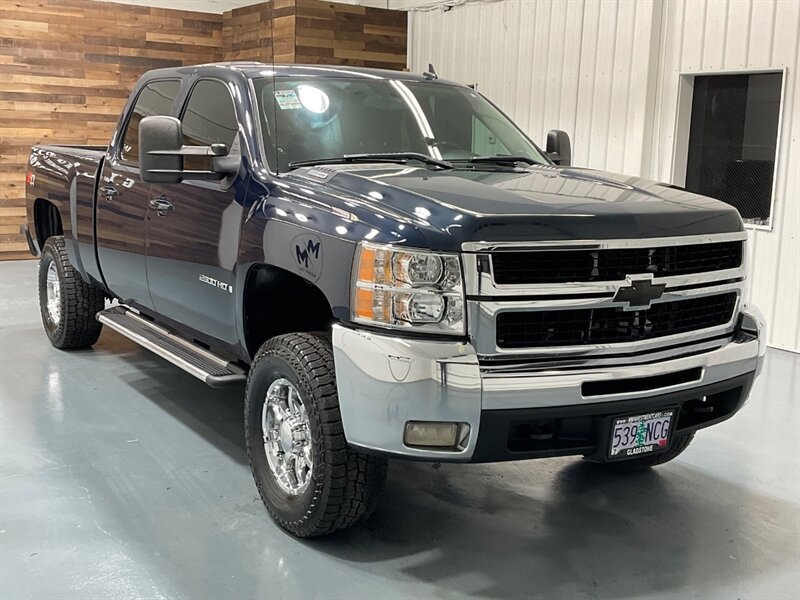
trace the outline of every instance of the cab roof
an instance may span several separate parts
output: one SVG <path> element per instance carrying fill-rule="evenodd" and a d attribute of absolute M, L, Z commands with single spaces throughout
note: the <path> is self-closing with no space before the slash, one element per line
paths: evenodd
<path fill-rule="evenodd" d="M 193 74 L 210 76 L 219 75 L 221 70 L 239 72 L 250 78 L 270 76 L 282 77 L 295 76 L 345 78 L 384 79 L 406 81 L 433 82 L 451 85 L 462 85 L 458 83 L 416 73 L 386 69 L 344 66 L 311 64 L 275 64 L 250 61 L 230 61 L 163 69 L 157 70 L 164 74 L 170 72 L 185 75 Z"/>

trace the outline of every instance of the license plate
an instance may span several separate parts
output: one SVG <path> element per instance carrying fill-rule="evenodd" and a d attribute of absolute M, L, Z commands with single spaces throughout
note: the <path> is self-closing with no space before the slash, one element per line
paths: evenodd
<path fill-rule="evenodd" d="M 646 454 L 666 448 L 669 442 L 669 436 L 671 429 L 671 423 L 675 410 L 671 409 L 647 414 L 615 418 L 612 422 L 609 451 L 609 457 L 615 459 L 631 457 Z"/>

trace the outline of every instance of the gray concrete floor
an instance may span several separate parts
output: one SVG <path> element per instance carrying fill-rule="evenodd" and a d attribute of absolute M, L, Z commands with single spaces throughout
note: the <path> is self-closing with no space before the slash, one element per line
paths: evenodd
<path fill-rule="evenodd" d="M 642 476 L 612 476 L 572 458 L 506 464 L 467 466 L 393 462 L 383 502 L 368 523 L 325 539 L 299 542 L 272 524 L 251 481 L 242 435 L 242 389 L 215 391 L 108 329 L 92 351 L 64 352 L 51 348 L 39 322 L 34 262 L 0 263 L 0 596 L 4 598 L 349 598 L 432 597 L 797 598 L 800 594 L 799 456 L 800 355 L 772 350 L 748 405 L 732 420 L 703 432 L 680 459 Z"/>

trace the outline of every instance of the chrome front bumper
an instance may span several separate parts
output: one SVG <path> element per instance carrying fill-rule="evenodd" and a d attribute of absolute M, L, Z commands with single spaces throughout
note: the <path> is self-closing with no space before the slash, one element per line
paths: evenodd
<path fill-rule="evenodd" d="M 602 366 L 556 370 L 521 370 L 496 369 L 481 364 L 474 347 L 468 343 L 409 339 L 334 325 L 333 343 L 340 407 L 346 439 L 354 446 L 399 457 L 446 461 L 471 461 L 478 437 L 482 411 L 565 408 L 660 395 L 699 388 L 760 371 L 766 348 L 763 316 L 755 307 L 745 307 L 737 329 L 726 343 L 708 351 L 647 364 Z M 405 446 L 402 439 L 407 421 L 447 421 L 469 424 L 469 436 L 459 450 L 436 450 Z M 583 396 L 583 383 L 642 378 L 693 370 L 698 374 L 693 380 L 673 385 L 659 381 L 657 386 L 632 392 Z"/>

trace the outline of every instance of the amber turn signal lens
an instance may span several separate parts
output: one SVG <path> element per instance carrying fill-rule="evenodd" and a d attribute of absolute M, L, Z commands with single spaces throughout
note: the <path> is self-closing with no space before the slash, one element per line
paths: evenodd
<path fill-rule="evenodd" d="M 375 269 L 376 251 L 374 248 L 366 247 L 362 247 L 360 255 L 358 275 L 358 280 L 364 282 L 374 282 L 375 276 Z"/>
<path fill-rule="evenodd" d="M 373 319 L 374 305 L 373 296 L 374 298 L 374 290 L 366 288 L 358 288 L 356 294 L 356 316 L 360 318 L 369 319 Z"/>

